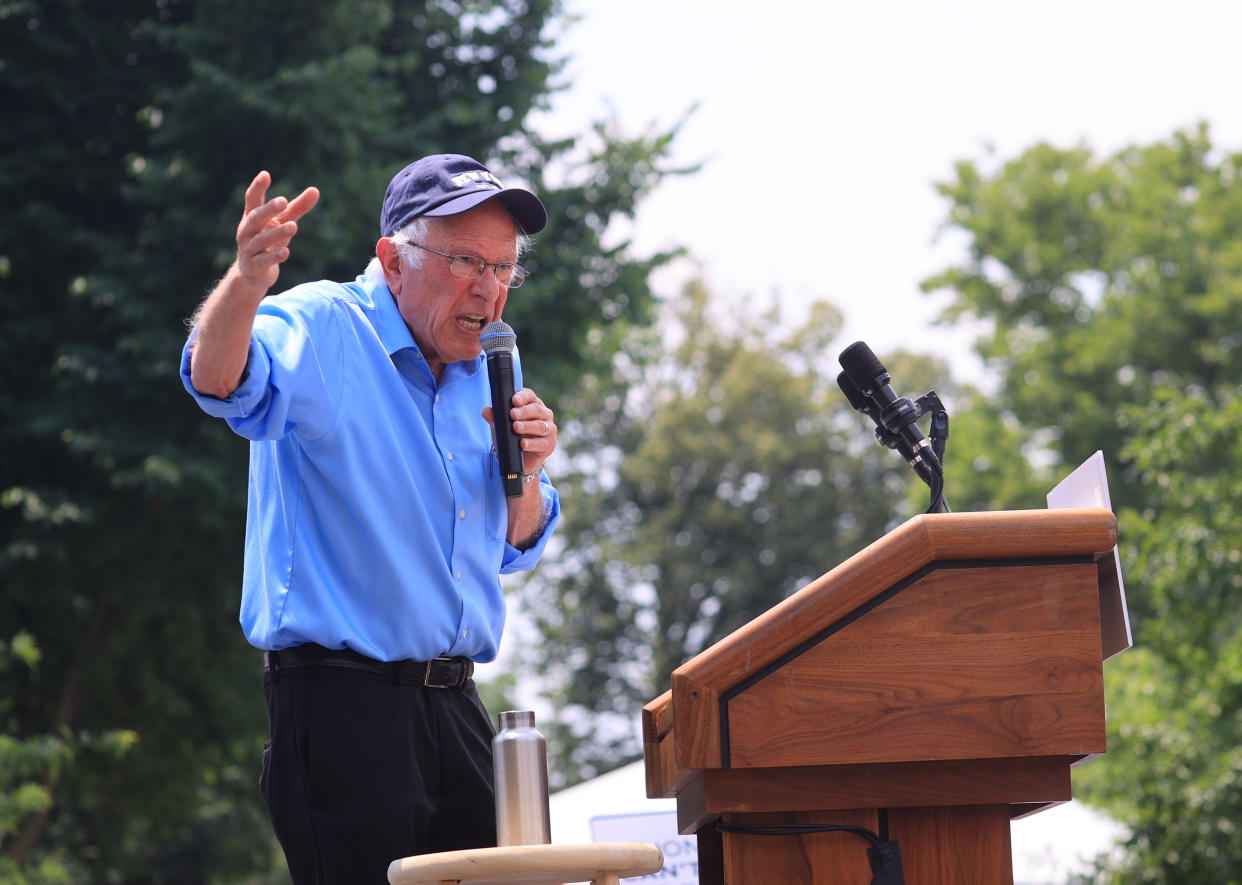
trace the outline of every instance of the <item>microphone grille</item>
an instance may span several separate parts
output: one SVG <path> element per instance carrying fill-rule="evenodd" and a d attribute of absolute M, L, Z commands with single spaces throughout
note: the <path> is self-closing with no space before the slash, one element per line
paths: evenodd
<path fill-rule="evenodd" d="M 480 342 L 484 351 L 489 354 L 496 352 L 512 352 L 516 344 L 516 336 L 514 330 L 506 323 L 502 321 L 496 321 L 486 325 L 480 335 Z"/>
<path fill-rule="evenodd" d="M 839 354 L 839 363 L 860 391 L 867 392 L 875 386 L 875 381 L 879 376 L 888 374 L 883 364 L 868 345 L 864 342 L 858 340 Z"/>

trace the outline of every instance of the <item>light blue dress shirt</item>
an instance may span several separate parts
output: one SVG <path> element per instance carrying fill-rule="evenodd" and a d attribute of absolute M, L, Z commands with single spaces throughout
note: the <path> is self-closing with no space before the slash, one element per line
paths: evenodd
<path fill-rule="evenodd" d="M 232 395 L 223 400 L 195 392 L 189 374 L 190 341 L 183 352 L 181 374 L 185 387 L 208 414 L 225 418 L 234 431 L 252 441 L 241 621 L 247 639 L 258 648 L 276 650 L 310 641 L 331 649 L 348 648 L 377 660 L 427 660 L 439 655 L 463 655 L 481 662 L 495 659 L 506 616 L 499 575 L 534 567 L 559 519 L 559 497 L 544 475 L 539 483 L 548 523 L 534 547 L 521 552 L 506 542 L 507 510 L 489 426 L 480 413 L 491 402 L 485 358 L 447 364 L 437 384 L 385 284 L 361 278 L 347 285 L 323 280 L 263 300 L 254 324 L 246 375 Z"/>

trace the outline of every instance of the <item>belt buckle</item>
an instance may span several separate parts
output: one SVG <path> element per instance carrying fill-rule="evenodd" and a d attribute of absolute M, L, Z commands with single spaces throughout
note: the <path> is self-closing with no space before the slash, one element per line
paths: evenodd
<path fill-rule="evenodd" d="M 446 662 L 451 663 L 453 659 L 448 657 L 441 656 L 428 661 L 424 674 L 423 686 L 430 688 L 447 688 L 454 687 L 451 685 L 431 682 L 433 666 L 436 662 Z"/>

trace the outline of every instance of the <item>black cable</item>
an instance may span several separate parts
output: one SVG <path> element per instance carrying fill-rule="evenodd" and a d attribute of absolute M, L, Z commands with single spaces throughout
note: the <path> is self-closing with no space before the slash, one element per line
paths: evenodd
<path fill-rule="evenodd" d="M 872 844 L 867 851 L 869 865 L 872 872 L 871 885 L 905 885 L 904 875 L 898 842 L 894 840 L 885 841 L 872 830 L 862 827 L 848 825 L 812 824 L 785 824 L 747 825 L 727 824 L 717 818 L 714 826 L 718 832 L 745 835 L 781 836 L 786 835 L 803 835 L 832 832 L 846 832 L 862 837 Z"/>
<path fill-rule="evenodd" d="M 943 472 L 936 472 L 932 477 L 930 501 L 929 507 L 925 512 L 930 513 L 951 512 L 948 504 L 943 495 L 944 483 Z"/>

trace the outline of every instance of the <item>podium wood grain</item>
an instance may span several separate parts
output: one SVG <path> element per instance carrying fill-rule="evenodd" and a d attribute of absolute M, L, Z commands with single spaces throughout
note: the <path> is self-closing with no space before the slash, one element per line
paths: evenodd
<path fill-rule="evenodd" d="M 736 767 L 826 764 L 1100 753 L 1104 751 L 1103 687 L 1095 565 L 1079 564 L 935 571 L 752 686 L 728 703 L 730 765 Z"/>
<path fill-rule="evenodd" d="M 722 693 L 775 663 L 792 649 L 814 640 L 817 634 L 871 602 L 880 593 L 932 563 L 977 560 L 1019 560 L 1025 557 L 1052 559 L 1075 556 L 1100 557 L 1116 545 L 1116 524 L 1111 512 L 1096 508 L 1076 510 L 921 515 L 912 519 L 678 668 L 672 676 L 672 703 L 679 731 L 675 748 L 675 766 L 681 770 L 723 767 L 724 763 L 719 709 Z M 1098 600 L 1095 569 L 1089 570 L 1092 592 L 1085 596 L 1097 609 L 1095 624 L 1098 645 Z"/>
<path fill-rule="evenodd" d="M 1005 805 L 974 807 L 899 809 L 889 813 L 889 835 L 902 845 L 919 848 L 902 852 L 904 877 L 907 883 L 935 883 L 939 885 L 1013 885 L 1011 835 L 1008 810 Z"/>

